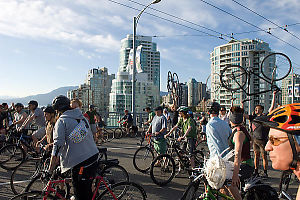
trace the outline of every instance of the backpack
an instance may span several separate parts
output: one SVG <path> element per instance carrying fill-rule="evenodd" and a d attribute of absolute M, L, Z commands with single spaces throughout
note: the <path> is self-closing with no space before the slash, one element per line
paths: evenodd
<path fill-rule="evenodd" d="M 256 185 L 255 185 L 246 191 L 245 195 L 243 199 L 244 200 L 279 200 L 278 195 L 275 189 L 268 185 L 264 184 L 258 184 Z"/>

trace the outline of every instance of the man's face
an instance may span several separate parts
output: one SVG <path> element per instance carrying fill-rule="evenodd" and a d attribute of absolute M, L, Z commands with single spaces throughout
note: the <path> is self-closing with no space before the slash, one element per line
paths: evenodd
<path fill-rule="evenodd" d="M 161 110 L 157 110 L 156 112 L 155 110 L 155 114 L 158 116 L 162 115 L 162 111 Z"/>
<path fill-rule="evenodd" d="M 22 108 L 23 107 L 19 106 L 15 108 L 17 109 L 16 110 L 18 113 L 21 112 Z"/>
<path fill-rule="evenodd" d="M 35 106 L 31 104 L 29 104 L 28 107 L 30 111 L 33 111 L 35 107 Z"/>
<path fill-rule="evenodd" d="M 44 112 L 46 113 L 44 113 L 45 119 L 46 121 L 50 121 L 51 119 L 51 113 Z"/>
<path fill-rule="evenodd" d="M 225 115 L 226 114 L 226 110 L 223 108 L 221 108 L 220 113 L 221 115 Z"/>
<path fill-rule="evenodd" d="M 255 109 L 255 114 L 261 115 L 263 112 L 263 111 L 261 107 L 262 106 L 256 106 Z"/>

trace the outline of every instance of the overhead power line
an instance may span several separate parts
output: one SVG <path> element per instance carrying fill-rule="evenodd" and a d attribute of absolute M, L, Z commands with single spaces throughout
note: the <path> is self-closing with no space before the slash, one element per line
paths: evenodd
<path fill-rule="evenodd" d="M 287 30 L 287 26 L 285 27 L 283 27 L 270 20 L 262 15 L 258 13 L 244 5 L 240 3 L 235 0 L 231 0 L 242 7 L 255 14 L 269 22 L 274 25 L 278 28 L 279 28 L 283 30 L 299 40 L 300 40 L 300 38 L 296 35 L 292 33 Z"/>
<path fill-rule="evenodd" d="M 148 12 L 143 12 L 147 14 L 158 18 L 175 24 L 182 26 L 186 28 L 188 28 L 201 33 L 205 34 L 205 35 L 221 39 L 229 42 L 229 40 L 224 39 L 222 34 L 220 36 L 211 34 L 200 30 L 186 25 L 178 22 L 176 22 L 172 20 L 159 16 L 153 14 Z M 129 8 L 135 10 L 140 11 L 140 10 L 131 6 L 127 5 L 124 4 L 113 0 L 107 0 L 109 1 L 116 4 Z"/>
<path fill-rule="evenodd" d="M 249 22 L 229 12 L 210 3 L 204 0 L 199 0 L 201 1 L 208 5 L 217 9 L 235 18 L 240 20 L 241 21 L 258 29 L 265 32 L 266 33 L 267 33 L 273 37 L 283 42 L 292 47 L 300 52 L 300 49 L 297 47 L 282 39 L 277 36 L 272 34 L 271 32 L 264 30 L 256 25 Z"/>

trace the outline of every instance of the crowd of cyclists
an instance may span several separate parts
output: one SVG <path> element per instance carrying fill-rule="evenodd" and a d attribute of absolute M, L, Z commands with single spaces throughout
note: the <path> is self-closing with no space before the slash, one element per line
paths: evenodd
<path fill-rule="evenodd" d="M 183 106 L 169 110 L 160 106 L 156 107 L 153 112 L 149 106 L 143 110 L 148 114 L 148 119 L 144 122 L 144 126 L 149 126 L 145 134 L 151 133 L 155 141 L 154 147 L 158 155 L 165 154 L 168 147 L 166 138 L 176 135 L 177 141 L 183 144 L 183 148 L 188 150 L 190 154 L 190 164 L 191 168 L 197 167 L 194 162 L 193 153 L 196 149 L 196 143 L 206 141 L 210 157 L 220 154 L 228 149 L 234 149 L 234 164 L 233 175 L 229 184 L 221 189 L 224 193 L 228 192 L 236 199 L 242 199 L 239 186 L 240 182 L 254 176 L 268 179 L 268 152 L 274 169 L 279 170 L 291 170 L 300 180 L 300 170 L 299 166 L 300 156 L 300 103 L 291 104 L 275 107 L 275 98 L 276 92 L 274 92 L 271 106 L 267 113 L 264 113 L 264 105 L 256 105 L 253 114 L 246 114 L 243 108 L 243 101 L 240 106 L 233 106 L 227 112 L 225 107 L 214 101 L 207 104 L 207 113 L 199 113 L 197 119 L 188 107 Z M 77 199 L 92 199 L 91 180 L 87 178 L 83 179 L 78 177 L 90 177 L 95 174 L 98 151 L 96 143 L 101 139 L 101 129 L 104 125 L 103 119 L 92 104 L 87 112 L 82 112 L 82 102 L 77 99 L 71 100 L 64 96 L 58 96 L 52 100 L 52 105 L 41 109 L 35 100 L 28 102 L 28 111 L 25 111 L 23 103 L 16 103 L 9 107 L 7 103 L 1 103 L 0 108 L 0 134 L 4 136 L 11 126 L 15 125 L 18 132 L 26 132 L 29 125 L 33 123 L 37 129 L 31 135 L 35 147 L 38 153 L 40 144 L 45 144 L 45 148 L 51 155 L 48 171 L 50 175 L 58 164 L 63 172 L 71 170 L 74 193 Z M 124 115 L 119 122 L 123 121 L 127 129 L 133 126 L 133 118 L 129 111 L 125 110 Z M 260 157 L 263 161 L 263 170 L 260 174 Z M 251 155 L 251 148 L 254 153 L 254 163 Z M 297 199 L 300 199 L 300 190 L 298 190 Z M 161 165 L 159 159 L 156 164 L 157 166 Z M 178 128 L 182 130 L 178 134 Z"/>

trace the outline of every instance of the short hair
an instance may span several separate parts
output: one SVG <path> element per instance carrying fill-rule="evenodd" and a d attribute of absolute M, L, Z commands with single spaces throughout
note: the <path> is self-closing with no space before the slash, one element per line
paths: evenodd
<path fill-rule="evenodd" d="M 77 103 L 80 108 L 81 108 L 83 104 L 81 100 L 77 98 L 71 100 L 71 105 L 73 103 Z"/>
<path fill-rule="evenodd" d="M 256 105 L 255 108 L 258 107 L 259 107 L 263 110 L 264 110 L 264 106 L 260 105 Z"/>
<path fill-rule="evenodd" d="M 230 111 L 233 113 L 244 113 L 244 109 L 239 106 L 234 106 L 230 108 Z"/>

